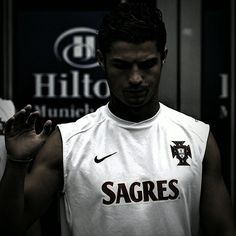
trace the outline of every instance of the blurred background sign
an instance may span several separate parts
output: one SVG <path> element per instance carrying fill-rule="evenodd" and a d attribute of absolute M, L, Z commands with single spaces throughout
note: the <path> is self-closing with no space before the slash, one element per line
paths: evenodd
<path fill-rule="evenodd" d="M 13 92 L 13 99 L 17 107 L 23 107 L 26 103 L 31 103 L 35 109 L 40 111 L 43 120 L 52 119 L 54 124 L 73 121 L 95 110 L 101 105 L 106 103 L 109 96 L 109 90 L 104 76 L 96 60 L 96 51 L 97 47 L 96 40 L 97 30 L 105 11 L 78 11 L 74 12 L 64 11 L 22 11 L 18 12 L 17 17 L 16 30 L 15 34 L 17 38 L 14 42 L 14 57 Z"/>

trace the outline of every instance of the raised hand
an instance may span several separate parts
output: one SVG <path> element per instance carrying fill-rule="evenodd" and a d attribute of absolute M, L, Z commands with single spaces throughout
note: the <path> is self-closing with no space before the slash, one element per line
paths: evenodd
<path fill-rule="evenodd" d="M 5 140 L 7 152 L 10 155 L 14 157 L 14 159 L 23 160 L 27 160 L 33 158 L 45 142 L 47 138 L 51 132 L 52 123 L 49 119 L 45 122 L 41 133 L 37 134 L 35 130 L 35 123 L 39 115 L 39 111 L 32 112 L 32 105 L 27 105 L 7 121 L 5 127 Z"/>

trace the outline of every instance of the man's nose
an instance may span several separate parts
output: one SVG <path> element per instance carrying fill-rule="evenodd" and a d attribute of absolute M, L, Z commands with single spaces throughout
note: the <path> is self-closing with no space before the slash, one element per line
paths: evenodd
<path fill-rule="evenodd" d="M 134 85 L 138 85 L 142 83 L 143 79 L 142 75 L 140 70 L 136 64 L 134 64 L 131 69 L 129 77 L 129 83 Z"/>

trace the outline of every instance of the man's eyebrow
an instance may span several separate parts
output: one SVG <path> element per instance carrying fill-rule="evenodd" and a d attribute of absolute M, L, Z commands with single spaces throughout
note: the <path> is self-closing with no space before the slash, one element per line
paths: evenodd
<path fill-rule="evenodd" d="M 128 63 L 130 62 L 124 59 L 118 58 L 112 58 L 111 61 L 114 62 L 123 63 L 124 62 Z"/>
<path fill-rule="evenodd" d="M 139 63 L 137 64 L 142 63 L 154 61 L 158 61 L 158 57 L 154 56 L 156 57 L 150 57 L 143 59 L 145 60 L 139 60 L 141 61 L 137 60 L 131 61 L 121 58 L 112 58 L 111 61 L 115 63 L 131 63 L 129 64 L 135 63 Z"/>
<path fill-rule="evenodd" d="M 153 62 L 157 62 L 159 60 L 158 57 L 150 57 L 152 58 L 148 58 L 142 61 L 141 61 L 137 63 L 142 63 L 140 64 L 144 63 Z"/>

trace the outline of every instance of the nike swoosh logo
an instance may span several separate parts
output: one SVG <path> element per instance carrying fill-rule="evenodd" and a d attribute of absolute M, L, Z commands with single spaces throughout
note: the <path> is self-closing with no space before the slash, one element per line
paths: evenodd
<path fill-rule="evenodd" d="M 117 153 L 118 152 L 114 152 L 114 153 L 108 155 L 103 157 L 103 158 L 98 159 L 97 155 L 94 159 L 95 162 L 98 163 L 102 162 L 103 161 L 107 158 Z"/>

